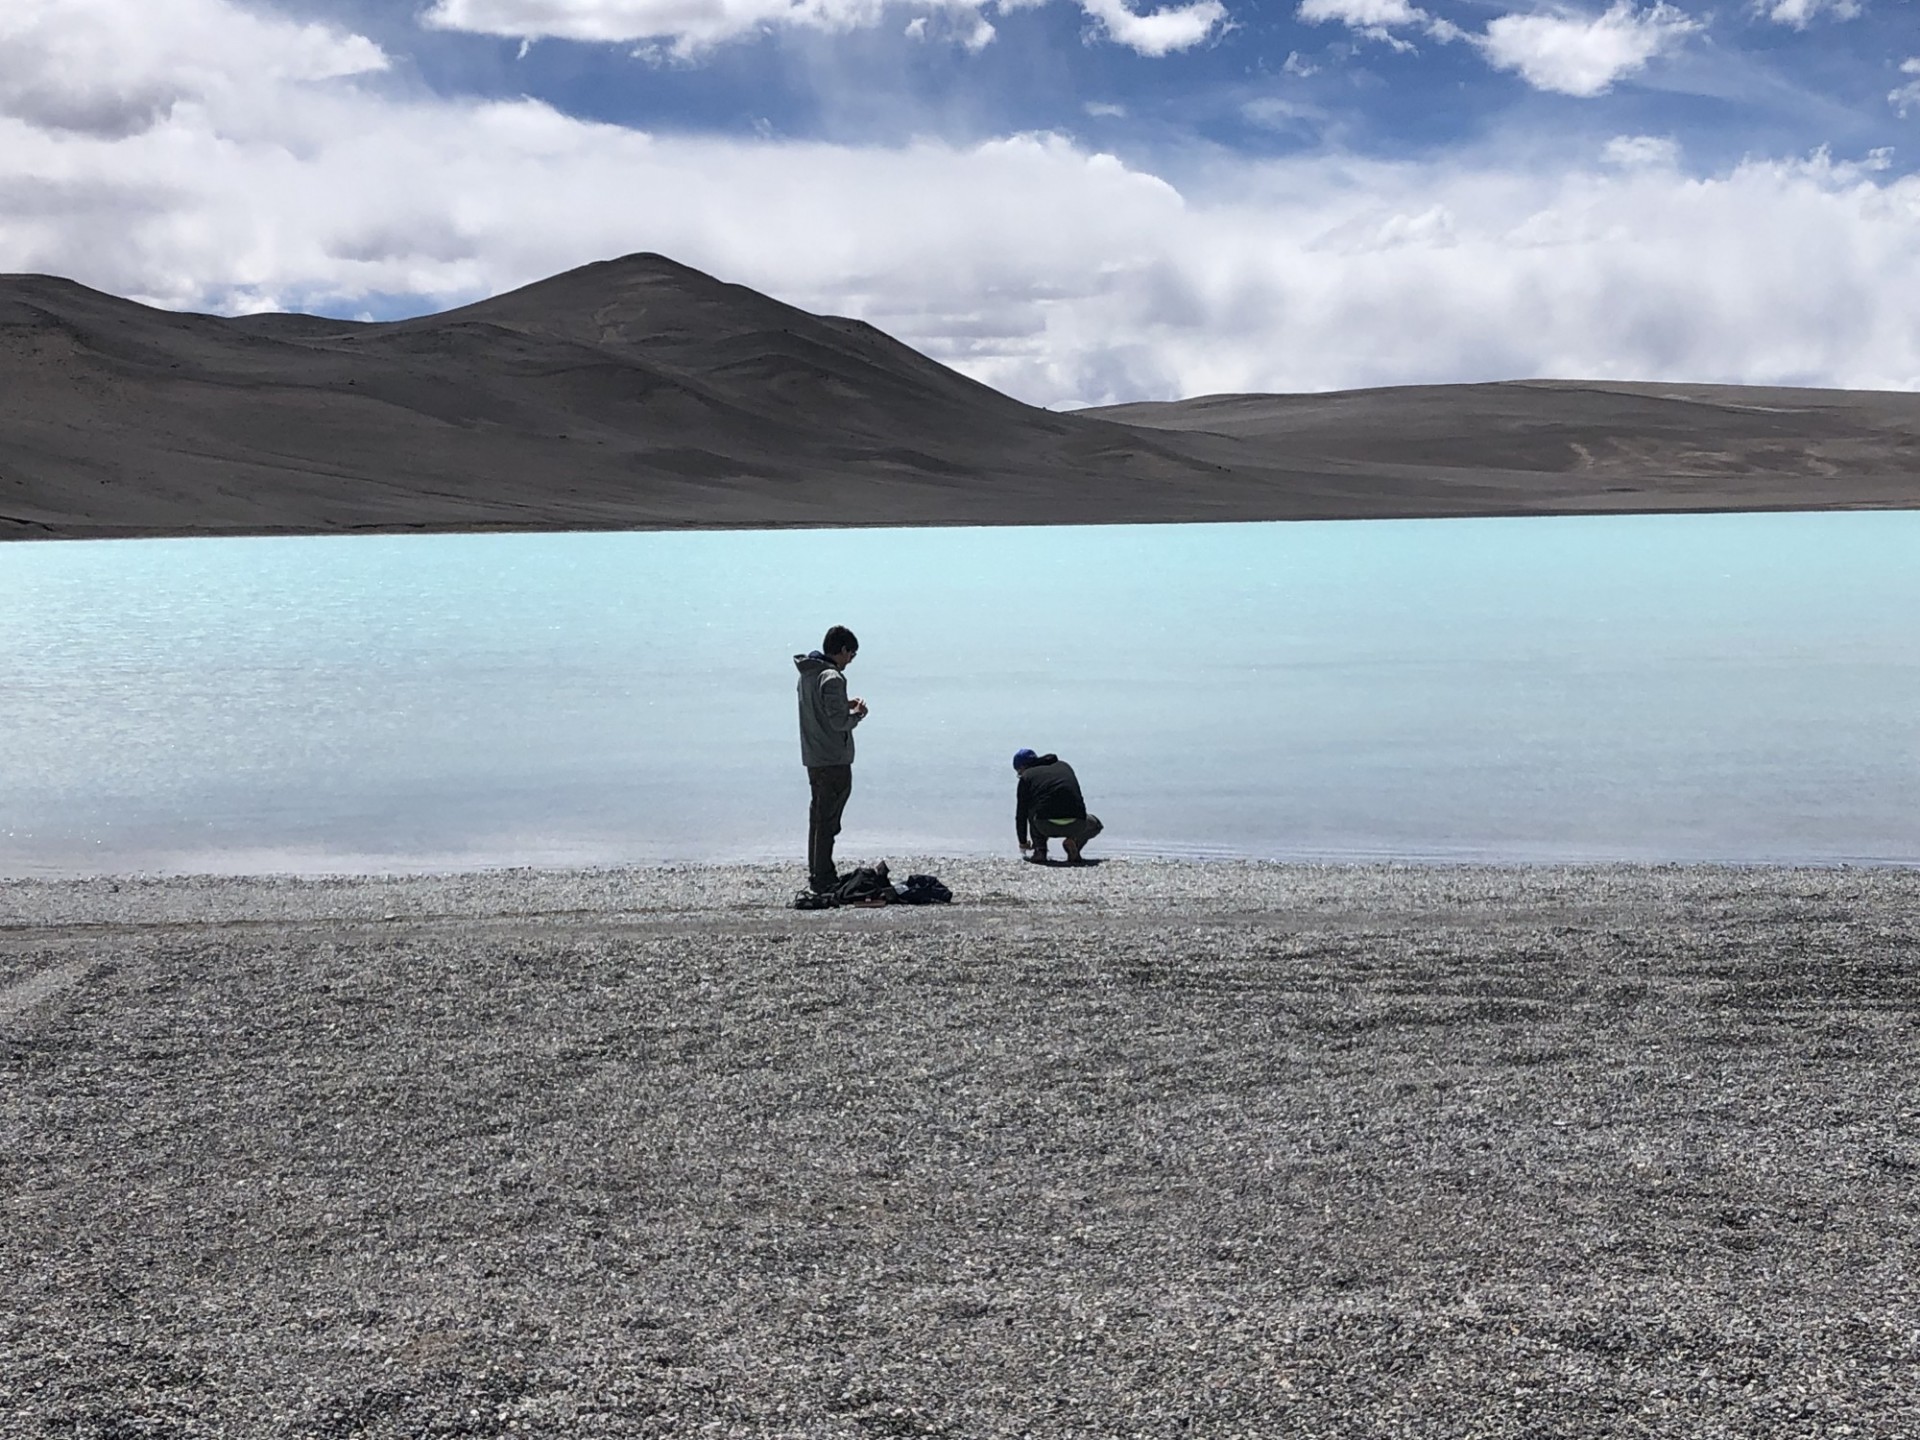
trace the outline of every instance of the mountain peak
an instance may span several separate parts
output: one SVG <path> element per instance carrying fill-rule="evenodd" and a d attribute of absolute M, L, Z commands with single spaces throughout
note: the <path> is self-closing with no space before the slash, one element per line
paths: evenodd
<path fill-rule="evenodd" d="M 559 279 L 569 274 L 600 272 L 637 272 L 700 280 L 715 284 L 725 283 L 705 272 L 658 252 L 642 251 L 588 263 L 575 269 L 550 278 Z"/>
<path fill-rule="evenodd" d="M 724 337 L 820 323 L 817 318 L 739 284 L 731 284 L 656 252 L 642 252 L 591 263 L 452 311 L 407 322 L 408 327 L 428 328 L 478 321 L 528 333 L 598 345 L 656 351 L 692 341 L 707 345 Z"/>

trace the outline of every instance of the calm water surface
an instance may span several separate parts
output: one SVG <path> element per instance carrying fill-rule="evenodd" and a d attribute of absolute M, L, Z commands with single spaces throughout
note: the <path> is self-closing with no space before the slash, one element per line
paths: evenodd
<path fill-rule="evenodd" d="M 7 544 L 0 556 L 0 872 L 344 870 L 799 856 L 807 795 L 795 737 L 792 656 L 844 621 L 863 639 L 851 686 L 870 701 L 842 856 L 1012 851 L 1010 753 L 1025 744 L 1072 759 L 1107 826 L 1106 853 L 1320 857 L 1920 861 L 1920 513 L 978 530 L 216 540 Z"/>

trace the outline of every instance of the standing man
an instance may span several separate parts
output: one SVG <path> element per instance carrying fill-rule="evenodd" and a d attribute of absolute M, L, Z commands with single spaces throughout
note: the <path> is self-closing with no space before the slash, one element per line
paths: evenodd
<path fill-rule="evenodd" d="M 809 775 L 811 790 L 808 848 L 809 885 L 815 893 L 832 891 L 839 881 L 832 852 L 852 786 L 852 765 L 855 753 L 853 730 L 869 711 L 862 698 L 848 696 L 844 671 L 858 653 L 858 640 L 847 627 L 836 625 L 827 631 L 819 650 L 793 657 L 799 676 L 797 684 L 801 756 Z"/>
<path fill-rule="evenodd" d="M 1047 848 L 1049 838 L 1061 839 L 1069 865 L 1083 864 L 1082 846 L 1103 831 L 1102 822 L 1087 810 L 1077 778 L 1071 766 L 1052 753 L 1039 755 L 1030 748 L 1021 748 L 1013 757 L 1013 767 L 1019 777 L 1016 796 L 1016 831 L 1021 848 L 1032 863 L 1049 864 Z"/>

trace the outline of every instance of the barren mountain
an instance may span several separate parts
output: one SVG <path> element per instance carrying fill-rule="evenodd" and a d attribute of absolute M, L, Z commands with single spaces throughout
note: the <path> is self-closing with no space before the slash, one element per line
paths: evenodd
<path fill-rule="evenodd" d="M 1030 407 L 950 371 L 860 321 L 815 316 L 653 254 L 588 266 L 458 310 L 386 324 L 286 315 L 221 318 L 159 311 L 47 276 L 0 277 L 0 536 L 897 524 L 1063 523 L 1666 510 L 1871 507 L 1920 505 L 1920 396 L 1537 382 L 1289 396 L 1233 396 L 1063 414 Z"/>

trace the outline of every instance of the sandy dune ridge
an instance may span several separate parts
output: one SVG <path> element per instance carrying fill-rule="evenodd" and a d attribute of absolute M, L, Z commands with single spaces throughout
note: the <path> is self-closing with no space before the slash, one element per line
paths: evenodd
<path fill-rule="evenodd" d="M 1060 413 L 1030 407 L 959 375 L 859 321 L 813 315 L 653 254 L 597 263 L 445 314 L 380 324 L 284 314 L 226 318 L 158 311 L 49 276 L 0 276 L 0 537 L 858 525 L 1070 523 L 1916 506 L 1920 501 L 1920 396 L 1560 381 L 1425 387 L 1296 396 L 1228 396 Z"/>

